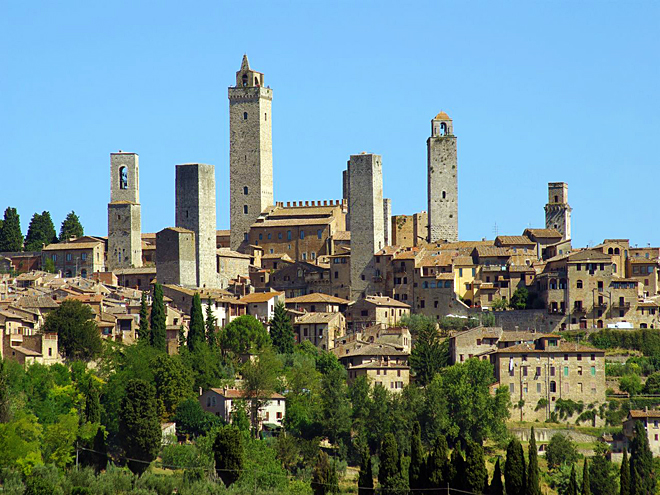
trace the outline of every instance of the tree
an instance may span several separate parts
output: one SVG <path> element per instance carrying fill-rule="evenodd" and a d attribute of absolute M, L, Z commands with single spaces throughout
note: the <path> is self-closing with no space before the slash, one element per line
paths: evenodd
<path fill-rule="evenodd" d="M 130 458 L 127 465 L 133 473 L 140 475 L 147 469 L 149 465 L 156 457 L 160 448 L 162 436 L 156 404 L 155 389 L 147 382 L 140 379 L 132 379 L 126 384 L 125 394 L 120 407 L 120 438 L 126 457 Z"/>
<path fill-rule="evenodd" d="M 653 467 L 653 457 L 649 445 L 647 433 L 641 421 L 636 421 L 634 429 L 634 435 L 630 445 L 630 491 L 631 495 L 647 495 L 655 493 L 655 488 L 656 482 Z"/>
<path fill-rule="evenodd" d="M 646 394 L 654 394 L 652 395 L 660 394 L 660 371 L 653 373 L 649 375 L 644 385 L 643 392 Z"/>
<path fill-rule="evenodd" d="M 237 357 L 252 352 L 257 352 L 270 344 L 270 338 L 264 326 L 254 317 L 250 315 L 245 315 L 237 318 L 230 322 L 223 330 L 221 334 L 221 345 L 222 349 L 225 354 L 230 353 Z"/>
<path fill-rule="evenodd" d="M 151 362 L 151 368 L 153 372 L 156 395 L 160 408 L 160 417 L 165 421 L 169 420 L 174 414 L 178 404 L 192 392 L 190 385 L 191 381 L 188 370 L 184 367 L 179 358 L 160 353 Z"/>
<path fill-rule="evenodd" d="M 631 396 L 640 394 L 643 388 L 640 376 L 636 374 L 628 374 L 621 377 L 619 383 L 619 387 L 623 392 L 627 392 Z"/>
<path fill-rule="evenodd" d="M 509 307 L 513 309 L 522 310 L 526 309 L 528 307 L 529 297 L 529 293 L 526 287 L 521 287 L 516 289 L 509 303 Z"/>
<path fill-rule="evenodd" d="M 275 306 L 274 315 L 270 322 L 270 335 L 273 345 L 280 354 L 291 354 L 294 349 L 295 340 L 293 328 L 290 318 L 286 310 L 284 303 L 278 302 Z"/>
<path fill-rule="evenodd" d="M 595 454 L 589 467 L 590 492 L 596 495 L 616 495 L 616 474 L 612 464 L 608 457 L 609 451 L 608 447 L 599 442 L 594 446 Z"/>
<path fill-rule="evenodd" d="M 479 443 L 472 441 L 467 442 L 465 465 L 465 482 L 466 490 L 475 493 L 484 493 L 488 485 L 488 474 L 485 463 L 483 447 Z"/>
<path fill-rule="evenodd" d="M 435 440 L 433 447 L 427 458 L 426 469 L 426 475 L 428 478 L 428 487 L 433 488 L 441 488 L 447 484 L 449 480 L 448 476 L 449 470 L 449 458 L 448 460 L 449 451 L 446 439 L 443 435 L 439 435 Z"/>
<path fill-rule="evenodd" d="M 534 427 L 531 427 L 530 439 L 528 447 L 528 460 L 527 483 L 527 490 L 526 495 L 541 495 L 540 481 L 539 478 L 538 455 L 538 450 L 536 444 Z"/>
<path fill-rule="evenodd" d="M 338 488 L 333 477 L 333 469 L 330 464 L 328 455 L 324 452 L 320 451 L 317 457 L 317 461 L 313 469 L 311 487 L 314 495 L 324 495 L 338 492 Z M 336 471 L 334 477 L 336 480 Z"/>
<path fill-rule="evenodd" d="M 269 348 L 262 351 L 255 360 L 249 360 L 244 364 L 242 369 L 244 397 L 250 402 L 251 420 L 254 436 L 258 436 L 259 426 L 259 411 L 269 400 L 276 387 L 281 367 L 281 364 L 271 349 Z"/>
<path fill-rule="evenodd" d="M 422 386 L 426 386 L 440 370 L 448 364 L 447 356 L 443 349 L 443 340 L 440 335 L 435 322 L 429 318 L 429 321 L 424 320 L 420 321 L 416 329 L 417 339 L 410 356 L 410 363 L 411 369 L 416 373 L 416 382 Z"/>
<path fill-rule="evenodd" d="M 35 213 L 32 218 L 29 225 L 27 234 L 25 238 L 25 251 L 41 251 L 44 245 L 48 245 L 58 241 L 57 236 L 49 211 L 45 211 L 41 214 Z"/>
<path fill-rule="evenodd" d="M 549 468 L 552 469 L 557 469 L 563 462 L 569 465 L 576 462 L 578 458 L 578 455 L 576 447 L 572 440 L 567 436 L 563 434 L 558 433 L 553 436 L 548 444 L 545 457 Z"/>
<path fill-rule="evenodd" d="M 166 312 L 164 303 L 162 286 L 156 282 L 154 289 L 150 319 L 150 342 L 151 346 L 158 350 L 165 352 L 167 351 L 166 329 Z"/>
<path fill-rule="evenodd" d="M 448 466 L 447 482 L 456 490 L 466 490 L 466 463 L 462 453 L 456 445 L 451 454 Z"/>
<path fill-rule="evenodd" d="M 99 423 L 101 419 L 100 394 L 98 388 L 94 382 L 94 380 L 90 378 L 89 383 L 87 387 L 85 399 L 85 407 L 84 411 L 85 421 L 91 423 Z"/>
<path fill-rule="evenodd" d="M 591 487 L 589 479 L 589 472 L 588 461 L 585 456 L 583 467 L 583 473 L 582 482 L 581 495 L 591 495 Z"/>
<path fill-rule="evenodd" d="M 187 340 L 187 344 L 188 348 L 191 352 L 195 352 L 206 340 L 205 335 L 205 325 L 200 295 L 197 293 L 194 293 L 191 310 L 191 315 Z"/>
<path fill-rule="evenodd" d="M 219 430 L 215 439 L 213 446 L 214 456 L 217 474 L 222 480 L 225 486 L 228 487 L 238 480 L 245 463 L 245 457 L 243 441 L 243 435 L 238 429 L 231 426 L 225 426 Z"/>
<path fill-rule="evenodd" d="M 53 260 L 50 258 L 46 258 L 42 267 L 42 268 L 45 272 L 53 274 L 56 273 L 55 265 Z"/>
<path fill-rule="evenodd" d="M 149 324 L 149 310 L 147 300 L 147 295 L 145 291 L 143 291 L 141 297 L 141 303 L 139 316 L 139 320 L 138 339 L 150 343 L 151 341 L 150 331 Z"/>
<path fill-rule="evenodd" d="M 346 382 L 346 371 L 343 369 L 337 369 L 333 368 L 327 374 L 322 377 L 320 396 L 321 402 L 321 413 L 323 417 L 322 427 L 325 434 L 331 443 L 336 443 L 343 442 L 347 445 L 350 438 L 351 416 L 351 407 L 348 398 L 348 392 Z"/>
<path fill-rule="evenodd" d="M 205 324 L 206 330 L 206 337 L 207 343 L 211 348 L 215 347 L 217 342 L 216 335 L 216 328 L 217 320 L 213 312 L 213 307 L 211 298 L 209 297 L 207 301 L 206 314 Z"/>
<path fill-rule="evenodd" d="M 620 490 L 619 495 L 631 495 L 631 475 L 629 462 L 628 460 L 627 449 L 624 449 L 622 461 L 620 469 Z"/>
<path fill-rule="evenodd" d="M 421 430 L 419 422 L 415 421 L 413 424 L 412 434 L 410 442 L 411 445 L 409 471 L 409 484 L 411 489 L 417 489 L 426 487 L 427 483 L 426 474 L 426 462 L 423 451 L 421 439 Z"/>
<path fill-rule="evenodd" d="M 578 485 L 576 477 L 575 466 L 573 463 L 571 470 L 570 478 L 568 488 L 566 492 L 566 495 L 579 495 Z"/>
<path fill-rule="evenodd" d="M 183 400 L 177 405 L 174 416 L 172 419 L 176 424 L 176 429 L 178 434 L 194 437 L 205 435 L 214 427 L 222 426 L 222 420 L 216 416 L 203 410 L 197 398 L 192 397 Z"/>
<path fill-rule="evenodd" d="M 515 437 L 509 443 L 507 447 L 504 473 L 506 493 L 511 494 L 524 494 L 526 486 L 526 476 L 525 461 L 522 446 Z"/>
<path fill-rule="evenodd" d="M 10 401 L 10 385 L 11 381 L 8 366 L 8 362 L 3 359 L 0 359 L 0 424 L 8 422 L 11 418 Z"/>
<path fill-rule="evenodd" d="M 398 451 L 398 447 L 394 436 L 391 432 L 385 435 L 380 451 L 380 459 L 378 479 L 382 495 L 394 495 L 400 486 L 401 482 L 400 460 Z"/>
<path fill-rule="evenodd" d="M 0 232 L 0 252 L 4 252 L 21 251 L 23 247 L 23 238 L 20 226 L 20 218 L 17 212 L 16 208 L 8 207 L 4 213 L 4 218 Z"/>
<path fill-rule="evenodd" d="M 375 493 L 373 479 L 373 473 L 371 456 L 367 447 L 362 449 L 361 457 L 361 461 L 358 479 L 358 495 L 374 495 Z"/>
<path fill-rule="evenodd" d="M 500 458 L 498 457 L 495 465 L 492 479 L 490 484 L 489 491 L 489 495 L 504 495 L 504 487 L 502 481 L 502 476 L 500 464 Z"/>
<path fill-rule="evenodd" d="M 68 359 L 88 361 L 99 355 L 102 349 L 102 343 L 97 326 L 94 320 L 94 315 L 90 307 L 75 299 L 68 299 L 63 301 L 57 309 L 46 316 L 44 327 L 45 331 L 58 334 L 58 348 L 60 353 Z"/>
<path fill-rule="evenodd" d="M 82 237 L 84 234 L 84 230 L 79 218 L 74 211 L 71 211 L 64 220 L 61 225 L 59 237 L 60 242 L 64 242 L 68 241 L 71 237 Z"/>

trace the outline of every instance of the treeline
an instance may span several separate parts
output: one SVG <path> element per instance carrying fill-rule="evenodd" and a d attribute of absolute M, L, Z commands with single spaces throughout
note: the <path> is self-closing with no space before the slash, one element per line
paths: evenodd
<path fill-rule="evenodd" d="M 64 241 L 74 236 L 79 237 L 84 235 L 84 230 L 78 216 L 72 210 L 64 219 L 60 227 L 59 237 L 56 233 L 50 213 L 45 211 L 33 215 L 29 224 L 27 234 L 23 238 L 20 222 L 20 216 L 15 208 L 9 207 L 4 211 L 4 216 L 0 223 L 0 252 L 41 251 L 43 245 Z"/>

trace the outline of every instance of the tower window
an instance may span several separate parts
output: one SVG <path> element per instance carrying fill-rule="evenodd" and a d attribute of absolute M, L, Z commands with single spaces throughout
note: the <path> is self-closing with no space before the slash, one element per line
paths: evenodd
<path fill-rule="evenodd" d="M 442 199 L 446 199 L 446 192 L 444 191 L 442 191 Z"/>
<path fill-rule="evenodd" d="M 244 186 L 243 190 L 243 194 L 246 195 L 248 195 L 248 186 Z"/>
<path fill-rule="evenodd" d="M 128 185 L 128 183 L 127 170 L 125 166 L 121 166 L 119 170 L 119 185 L 120 189 L 127 189 Z"/>
<path fill-rule="evenodd" d="M 291 230 L 287 230 L 287 240 L 291 240 L 292 239 L 292 235 Z M 290 250 L 290 247 L 289 248 Z"/>
<path fill-rule="evenodd" d="M 263 120 L 267 121 L 267 113 L 264 113 L 264 114 L 265 119 Z"/>
<path fill-rule="evenodd" d="M 244 205 L 243 209 L 244 213 L 244 214 L 248 214 L 248 205 Z"/>
<path fill-rule="evenodd" d="M 322 239 L 322 230 L 320 229 L 317 230 L 317 235 L 318 239 Z"/>
<path fill-rule="evenodd" d="M 248 118 L 248 113 L 246 112 L 244 112 L 243 116 L 244 120 L 247 120 Z"/>
<path fill-rule="evenodd" d="M 301 230 L 300 233 L 300 239 L 303 240 L 305 236 L 304 230 Z"/>
<path fill-rule="evenodd" d="M 248 78 L 247 74 L 244 74 L 242 77 L 242 84 L 244 87 L 247 86 L 248 82 Z"/>

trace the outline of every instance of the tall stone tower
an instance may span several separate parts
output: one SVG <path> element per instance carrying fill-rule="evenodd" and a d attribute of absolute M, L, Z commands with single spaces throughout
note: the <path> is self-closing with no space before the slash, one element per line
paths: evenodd
<path fill-rule="evenodd" d="M 568 185 L 563 182 L 548 183 L 548 202 L 545 206 L 545 220 L 546 228 L 554 229 L 561 233 L 563 240 L 571 240 L 571 213 L 572 209 L 568 203 Z"/>
<path fill-rule="evenodd" d="M 428 167 L 428 228 L 429 242 L 444 241 L 454 242 L 458 240 L 458 200 L 457 159 L 457 141 L 453 131 L 452 119 L 444 112 L 440 112 L 432 121 L 431 137 L 427 139 Z"/>
<path fill-rule="evenodd" d="M 107 264 L 109 270 L 142 266 L 141 223 L 141 207 L 139 201 L 139 162 L 137 153 L 111 153 L 111 198 L 108 207 L 108 254 Z"/>
<path fill-rule="evenodd" d="M 351 234 L 350 278 L 351 282 L 351 297 L 355 300 L 371 292 L 376 278 L 380 275 L 377 271 L 374 260 L 374 253 L 385 247 L 384 230 L 384 224 L 382 166 L 382 160 L 380 155 L 363 153 L 358 155 L 351 155 L 348 164 L 350 228 Z"/>
<path fill-rule="evenodd" d="M 240 69 L 236 74 L 236 85 L 228 89 L 230 110 L 230 245 L 232 250 L 239 250 L 242 244 L 246 245 L 250 227 L 266 208 L 274 204 L 273 193 L 272 139 L 271 114 L 272 90 L 264 85 L 264 74 L 251 70 L 245 54 Z"/>
<path fill-rule="evenodd" d="M 196 283 L 199 288 L 212 288 L 217 287 L 218 281 L 216 248 L 216 195 L 214 166 L 206 164 L 184 164 L 176 166 L 176 184 L 175 189 L 176 195 L 175 226 L 195 232 Z"/>

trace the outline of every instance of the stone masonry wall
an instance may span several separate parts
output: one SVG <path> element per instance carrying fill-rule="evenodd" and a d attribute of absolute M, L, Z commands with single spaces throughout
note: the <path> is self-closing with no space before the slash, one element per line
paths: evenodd
<path fill-rule="evenodd" d="M 452 242 L 458 241 L 458 196 L 457 165 L 457 141 L 455 135 L 432 136 L 427 140 L 428 162 L 428 204 L 429 242 L 444 240 Z"/>
<path fill-rule="evenodd" d="M 161 284 L 172 284 L 190 288 L 197 286 L 197 272 L 195 238 L 194 231 L 180 228 L 167 228 L 157 233 L 156 268 L 157 281 Z"/>
<path fill-rule="evenodd" d="M 134 267 L 137 268 L 142 266 L 141 222 L 141 204 L 122 202 L 120 203 L 110 203 L 108 206 L 108 250 L 107 257 L 109 270 Z"/>

